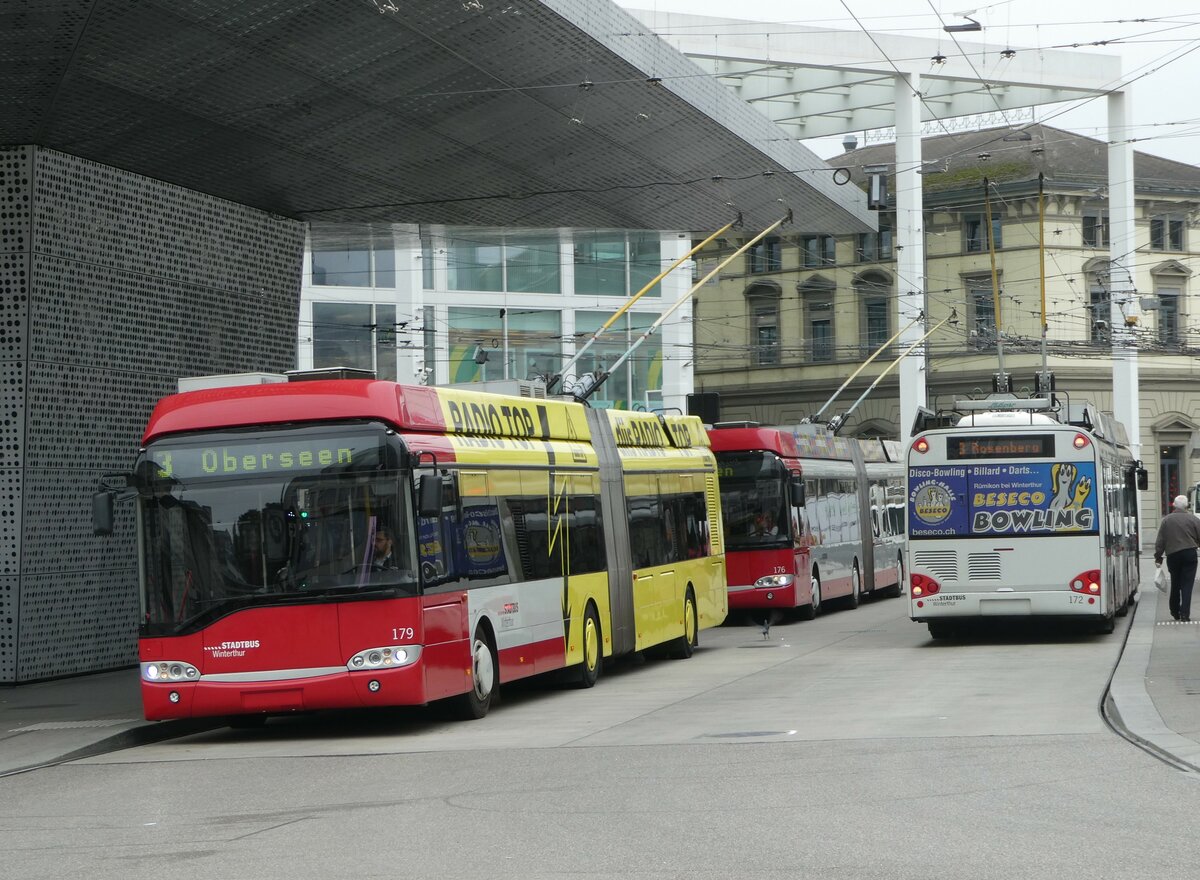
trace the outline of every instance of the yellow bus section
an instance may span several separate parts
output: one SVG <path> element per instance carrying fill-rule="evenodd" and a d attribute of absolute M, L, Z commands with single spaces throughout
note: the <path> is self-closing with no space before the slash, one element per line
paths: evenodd
<path fill-rule="evenodd" d="M 672 547 L 679 547 L 675 529 L 704 528 L 707 537 L 708 555 L 674 559 L 665 564 L 642 566 L 634 559 L 634 608 L 637 650 L 665 643 L 684 635 L 688 623 L 686 597 L 690 585 L 695 605 L 697 627 L 703 629 L 719 625 L 727 617 L 728 603 L 715 458 L 701 420 L 694 416 L 669 416 L 662 419 L 649 413 L 608 410 L 607 417 L 616 439 L 623 470 L 626 496 L 633 501 L 640 497 L 655 496 L 662 498 L 704 496 L 705 517 L 702 522 L 675 522 L 677 514 L 667 510 L 663 515 L 664 540 Z"/>
<path fill-rule="evenodd" d="M 533 399 L 455 389 L 438 388 L 436 393 L 448 435 L 468 435 L 525 440 L 559 440 L 591 444 L 591 437 L 582 405 L 568 401 Z"/>
<path fill-rule="evenodd" d="M 586 469 L 598 468 L 598 456 L 590 443 L 555 441 L 532 441 L 501 438 L 466 436 L 449 434 L 445 437 L 454 451 L 456 460 L 462 464 L 483 466 L 501 463 L 508 465 L 525 465 L 547 468 L 553 466 L 557 468 L 575 467 Z"/>
<path fill-rule="evenodd" d="M 455 452 L 456 460 L 468 464 L 495 463 L 498 452 L 506 463 L 551 466 L 598 467 L 598 459 L 592 446 L 590 431 L 581 405 L 564 401 L 531 399 L 453 389 L 437 389 L 437 396 L 445 423 L 446 436 Z"/>

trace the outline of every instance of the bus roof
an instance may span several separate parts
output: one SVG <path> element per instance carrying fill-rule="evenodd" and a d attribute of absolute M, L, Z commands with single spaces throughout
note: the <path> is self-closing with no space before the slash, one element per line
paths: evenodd
<path fill-rule="evenodd" d="M 158 401 L 143 436 L 143 444 L 166 434 L 279 424 L 367 419 L 381 421 L 402 432 L 587 442 L 592 440 L 583 405 L 572 401 L 535 399 L 473 391 L 469 389 L 408 386 L 386 381 L 339 379 L 212 388 L 173 395 Z M 607 413 L 619 446 L 691 448 L 708 448 L 709 441 L 699 417 L 611 410 Z"/>
<path fill-rule="evenodd" d="M 582 404 L 566 401 L 534 399 L 452 389 L 401 385 L 387 381 L 347 379 L 237 386 L 194 391 L 168 396 L 157 403 L 143 436 L 143 444 L 166 434 L 207 430 L 305 422 L 323 422 L 363 419 L 379 420 L 402 431 L 507 437 L 521 439 L 590 441 L 591 436 Z"/>

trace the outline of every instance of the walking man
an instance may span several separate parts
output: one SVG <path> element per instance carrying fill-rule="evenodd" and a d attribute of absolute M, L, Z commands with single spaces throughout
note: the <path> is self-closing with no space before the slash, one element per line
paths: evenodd
<path fill-rule="evenodd" d="M 1172 512 L 1161 520 L 1155 544 L 1155 564 L 1161 565 L 1165 556 L 1170 578 L 1169 609 L 1174 620 L 1190 621 L 1190 603 L 1197 566 L 1197 549 L 1200 545 L 1200 520 L 1188 510 L 1188 500 L 1186 496 L 1180 495 L 1174 498 Z"/>

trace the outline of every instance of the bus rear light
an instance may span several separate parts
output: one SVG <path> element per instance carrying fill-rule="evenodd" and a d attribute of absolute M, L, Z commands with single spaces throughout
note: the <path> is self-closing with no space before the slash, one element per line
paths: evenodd
<path fill-rule="evenodd" d="M 1098 594 L 1100 590 L 1101 571 L 1096 569 L 1083 572 L 1072 579 L 1069 583 L 1070 589 L 1075 592 L 1087 594 Z"/>
<path fill-rule="evenodd" d="M 913 443 L 912 448 L 915 451 L 920 454 L 924 454 L 929 451 L 930 446 L 926 438 L 920 437 Z"/>
<path fill-rule="evenodd" d="M 924 575 L 916 574 L 912 574 L 910 578 L 910 587 L 912 597 L 930 596 L 937 594 L 940 590 L 940 585 L 933 579 Z"/>
<path fill-rule="evenodd" d="M 1087 436 L 1080 433 L 1077 433 L 1074 438 L 1073 443 L 1074 448 L 1078 449 L 1082 449 L 1089 445 L 1090 441 Z"/>

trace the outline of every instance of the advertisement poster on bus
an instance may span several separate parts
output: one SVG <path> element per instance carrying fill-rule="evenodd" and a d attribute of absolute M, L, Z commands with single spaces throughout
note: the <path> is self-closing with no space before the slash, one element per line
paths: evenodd
<path fill-rule="evenodd" d="M 909 468 L 909 533 L 914 537 L 956 537 L 1066 535 L 1096 534 L 1098 529 L 1098 506 L 1094 462 L 1026 462 L 1009 464 L 942 465 Z"/>

